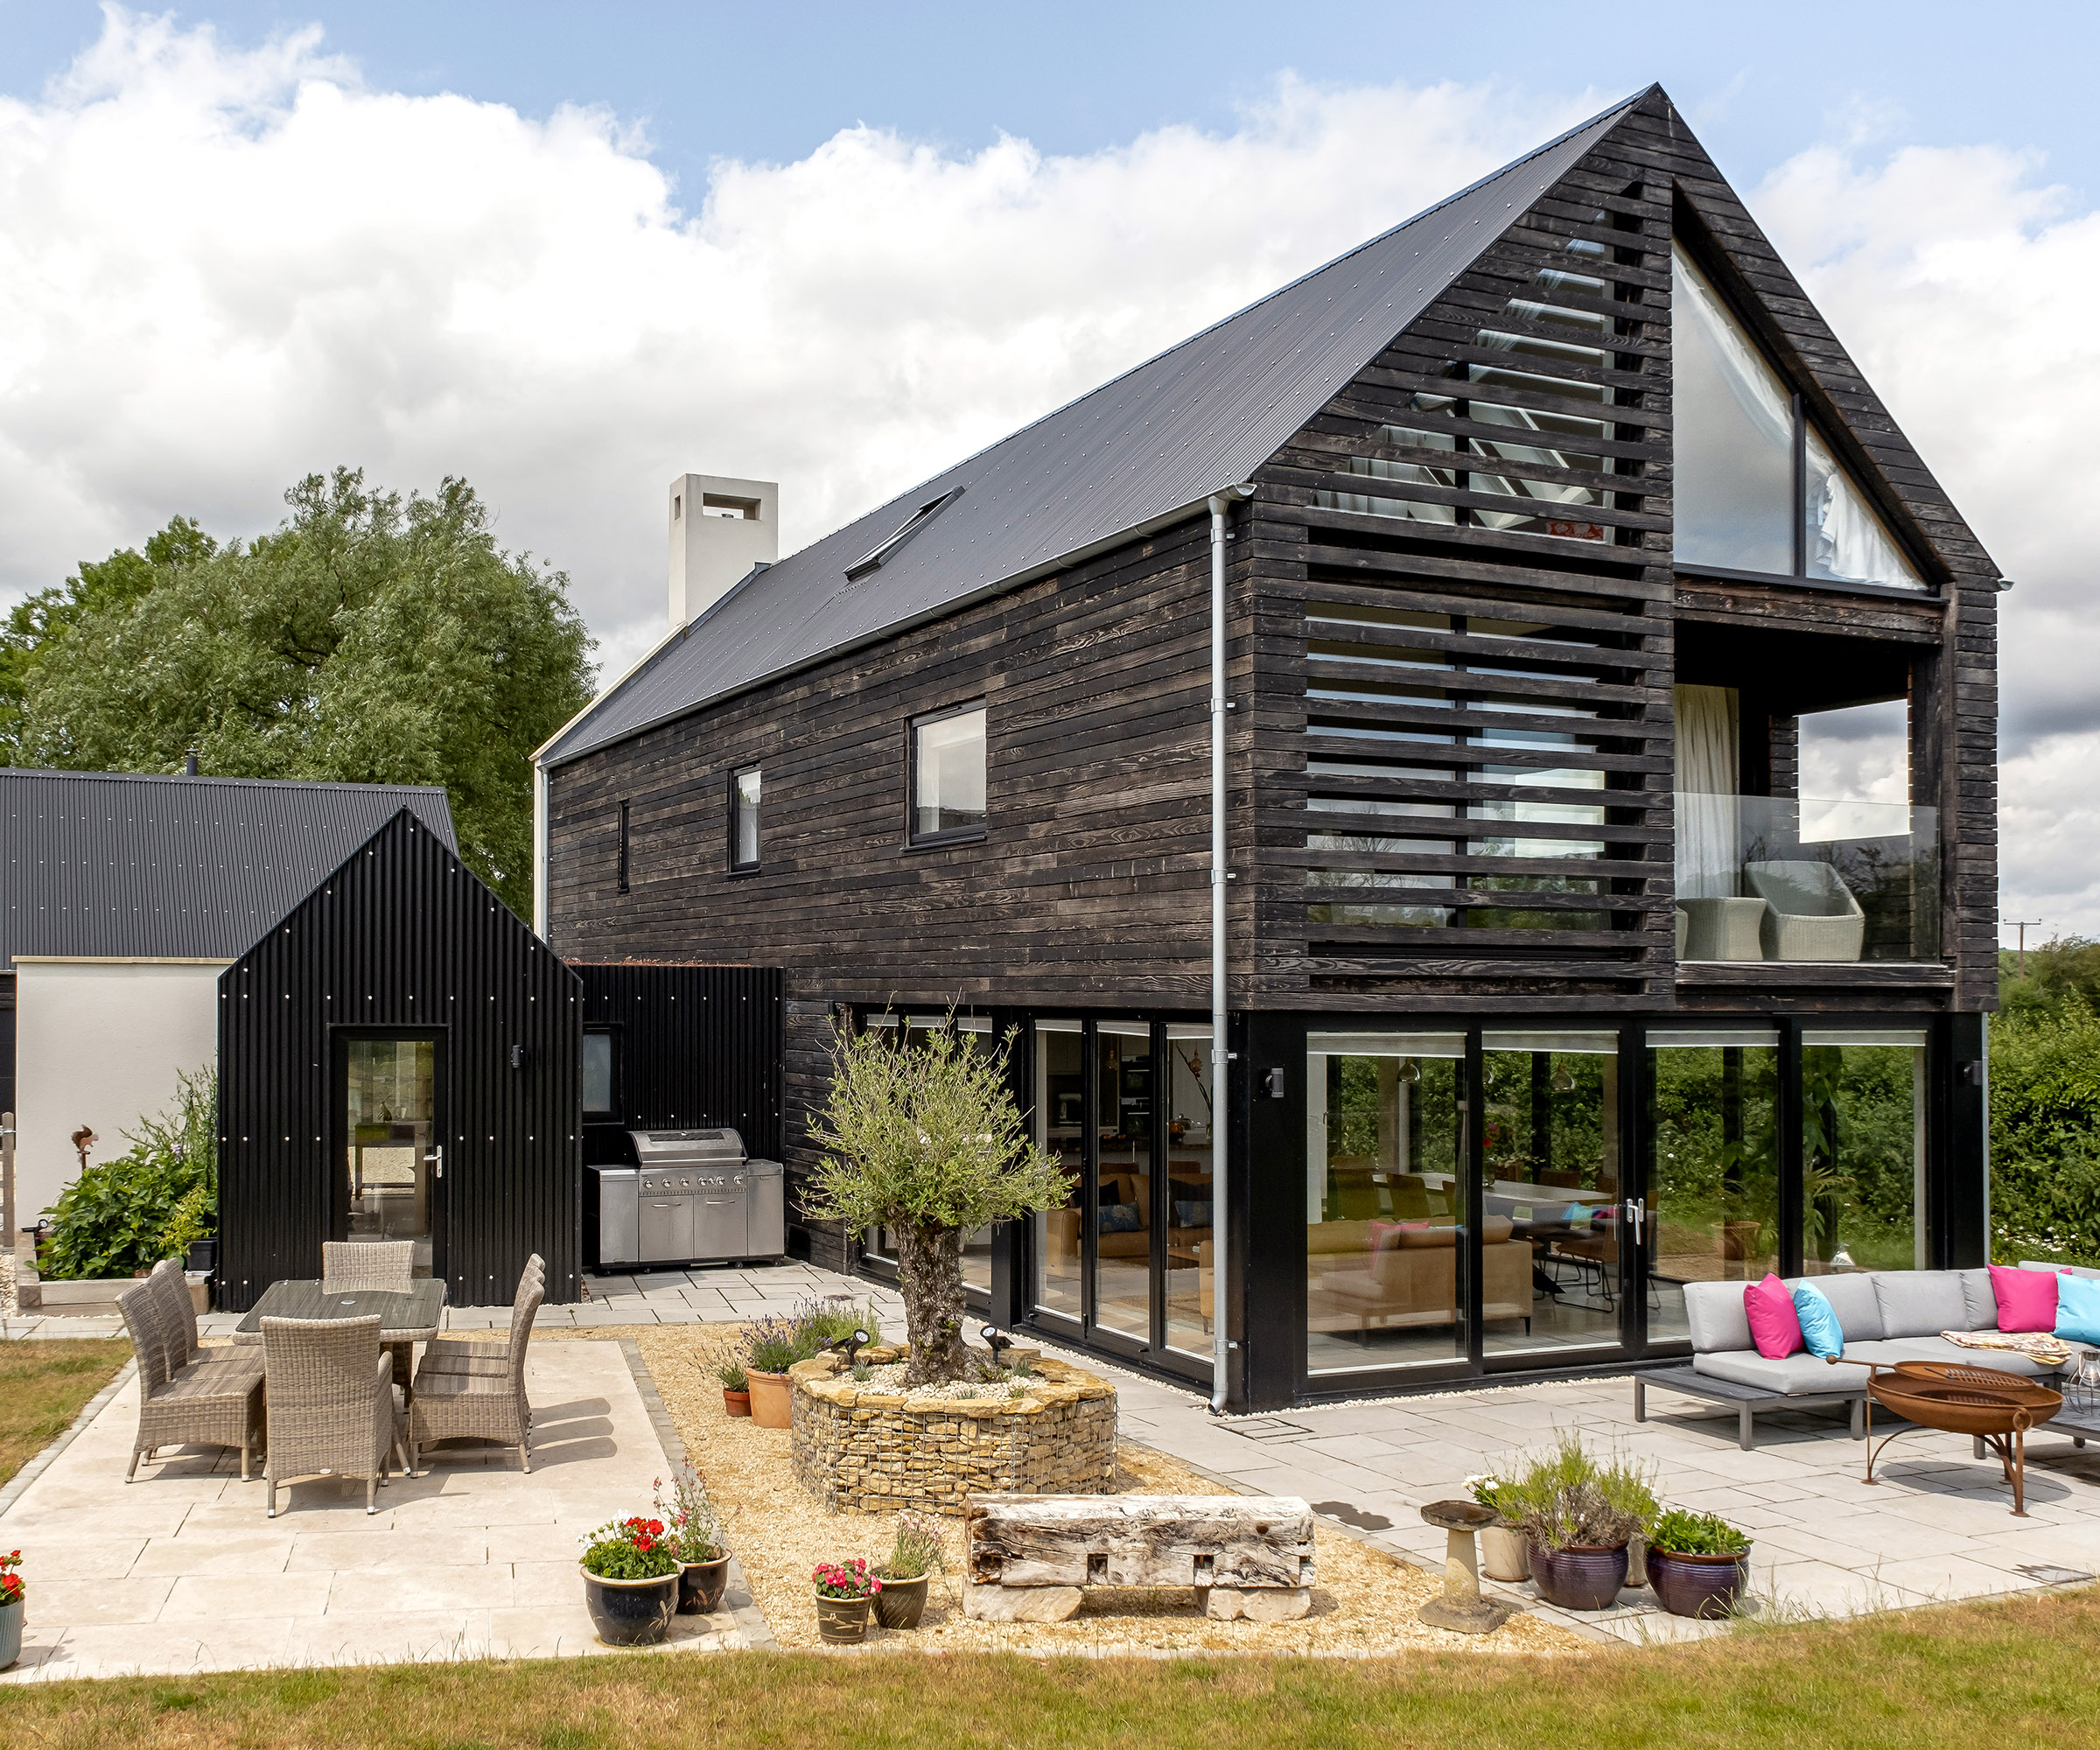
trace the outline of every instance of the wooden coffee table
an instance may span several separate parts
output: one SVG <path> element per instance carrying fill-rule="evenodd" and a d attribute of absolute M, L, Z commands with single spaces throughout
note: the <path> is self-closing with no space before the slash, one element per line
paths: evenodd
<path fill-rule="evenodd" d="M 2013 1492 L 2013 1516 L 2024 1517 L 2024 1436 L 2029 1429 L 2051 1421 L 2062 1407 L 2062 1393 L 2032 1380 L 1992 1369 L 1956 1363 L 1908 1362 L 1887 1368 L 1874 1364 L 1869 1379 L 1867 1485 L 1876 1483 L 1872 1467 L 1881 1450 L 1908 1430 L 1899 1430 L 1885 1438 L 1878 1447 L 1872 1444 L 1871 1413 L 1875 1403 L 1925 1429 L 1969 1435 L 1997 1455 Z"/>

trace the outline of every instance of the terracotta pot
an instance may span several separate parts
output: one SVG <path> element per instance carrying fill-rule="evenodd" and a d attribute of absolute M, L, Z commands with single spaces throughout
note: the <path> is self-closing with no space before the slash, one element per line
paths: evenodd
<path fill-rule="evenodd" d="M 868 1596 L 856 1599 L 829 1598 L 819 1594 L 816 1600 L 818 1628 L 821 1639 L 829 1644 L 858 1644 L 864 1639 L 872 1600 Z"/>
<path fill-rule="evenodd" d="M 910 1630 L 917 1628 L 925 1608 L 930 1576 L 922 1575 L 913 1578 L 892 1578 L 880 1575 L 882 1589 L 873 1600 L 873 1614 L 878 1623 L 886 1629 Z"/>
<path fill-rule="evenodd" d="M 1549 1551 L 1534 1540 L 1528 1551 L 1532 1575 L 1540 1597 L 1547 1602 L 1571 1610 L 1596 1611 L 1612 1607 L 1626 1581 L 1629 1560 L 1627 1546 L 1570 1546 L 1558 1552 Z"/>
<path fill-rule="evenodd" d="M 732 1390 L 725 1388 L 723 1394 L 726 1412 L 732 1418 L 752 1417 L 751 1395 L 748 1390 L 741 1391 Z"/>
<path fill-rule="evenodd" d="M 25 1615 L 25 1599 L 0 1607 L 0 1670 L 10 1669 L 18 1662 L 21 1649 Z"/>
<path fill-rule="evenodd" d="M 747 1370 L 751 1416 L 756 1426 L 788 1430 L 792 1423 L 792 1402 L 791 1383 L 788 1375 Z"/>
<path fill-rule="evenodd" d="M 1488 1578 L 1506 1583 L 1520 1582 L 1531 1577 L 1527 1541 L 1522 1528 L 1498 1524 L 1484 1528 L 1479 1534 L 1482 1572 Z"/>
<path fill-rule="evenodd" d="M 663 1641 L 678 1603 L 680 1576 L 676 1572 L 656 1578 L 625 1580 L 601 1578 L 583 1569 L 586 1605 L 601 1642 L 612 1646 L 648 1645 Z"/>
<path fill-rule="evenodd" d="M 1748 1576 L 1748 1555 L 1682 1554 L 1656 1549 L 1648 1551 L 1648 1577 L 1659 1602 L 1669 1614 L 1696 1619 L 1718 1620 L 1728 1615 L 1746 1586 Z"/>
<path fill-rule="evenodd" d="M 677 1614 L 710 1614 L 719 1608 L 727 1585 L 729 1557 L 725 1554 L 708 1562 L 681 1564 Z"/>

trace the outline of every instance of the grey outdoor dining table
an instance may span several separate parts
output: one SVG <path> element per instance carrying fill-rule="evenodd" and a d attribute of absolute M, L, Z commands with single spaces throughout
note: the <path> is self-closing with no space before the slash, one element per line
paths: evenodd
<path fill-rule="evenodd" d="M 380 1340 L 397 1354 L 395 1383 L 411 1395 L 406 1350 L 413 1343 L 428 1341 L 438 1333 L 446 1299 L 446 1284 L 440 1279 L 416 1280 L 406 1291 L 337 1287 L 312 1279 L 283 1279 L 273 1283 L 234 1329 L 237 1342 L 260 1343 L 264 1319 L 340 1320 L 377 1315 L 381 1320 Z"/>

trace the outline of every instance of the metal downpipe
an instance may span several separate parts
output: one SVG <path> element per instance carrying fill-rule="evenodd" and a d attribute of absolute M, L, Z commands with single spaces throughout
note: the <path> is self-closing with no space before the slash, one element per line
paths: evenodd
<path fill-rule="evenodd" d="M 1211 574 L 1210 609 L 1211 838 L 1211 1022 L 1213 1065 L 1212 1308 L 1214 1382 L 1210 1403 L 1213 1414 L 1224 1413 L 1228 1389 L 1228 1280 L 1229 1273 L 1228 1219 L 1229 1181 L 1229 1052 L 1227 1046 L 1228 974 L 1228 889 L 1227 690 L 1226 549 L 1228 541 L 1227 514 L 1232 504 L 1252 496 L 1254 486 L 1242 484 L 1209 496 Z"/>

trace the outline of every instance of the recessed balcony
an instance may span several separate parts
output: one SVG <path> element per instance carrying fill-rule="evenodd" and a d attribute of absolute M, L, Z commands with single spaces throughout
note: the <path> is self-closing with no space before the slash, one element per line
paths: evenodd
<path fill-rule="evenodd" d="M 1678 792 L 1676 796 L 1676 950 L 1680 967 L 1770 962 L 1828 967 L 1879 962 L 1930 964 L 1941 959 L 1938 810 L 1904 804 Z"/>

